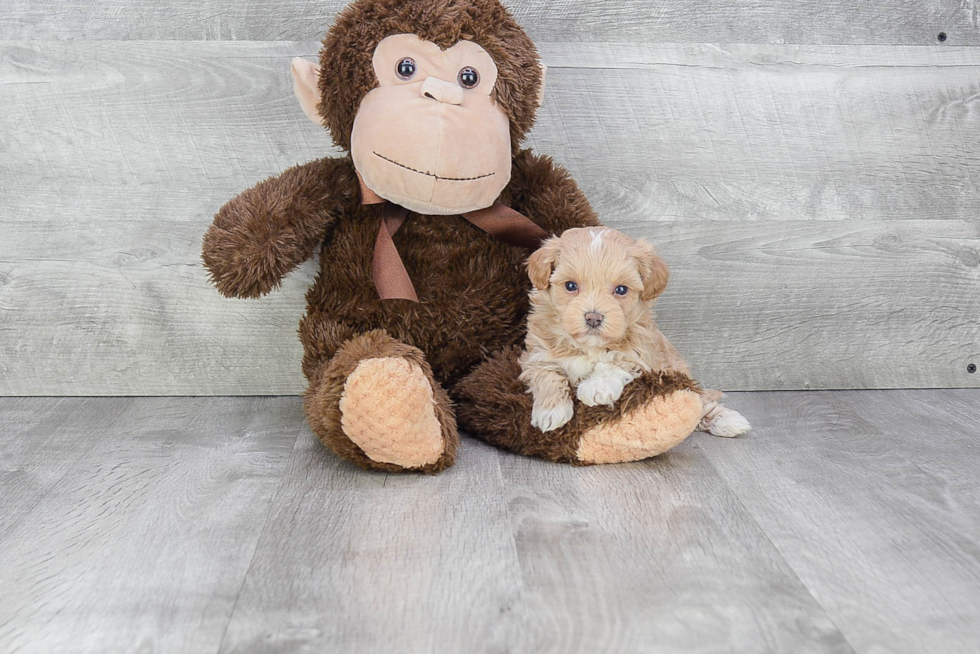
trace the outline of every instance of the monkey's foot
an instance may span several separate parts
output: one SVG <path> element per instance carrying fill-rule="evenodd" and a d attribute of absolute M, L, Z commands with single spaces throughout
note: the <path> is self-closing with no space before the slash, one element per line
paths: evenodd
<path fill-rule="evenodd" d="M 362 360 L 348 378 L 340 401 L 341 425 L 345 433 L 368 457 L 377 462 L 394 464 L 406 468 L 418 468 L 435 463 L 445 450 L 445 444 L 434 408 L 435 403 L 431 384 L 420 367 L 400 357 L 387 357 Z"/>
<path fill-rule="evenodd" d="M 578 462 L 587 464 L 614 463 L 639 460 L 663 453 L 683 440 L 695 429 L 701 410 L 701 397 L 692 390 L 677 390 L 664 395 L 655 395 L 647 399 L 645 403 L 615 420 L 600 423 L 587 429 L 582 433 L 576 452 Z"/>
<path fill-rule="evenodd" d="M 673 372 L 647 373 L 629 383 L 612 406 L 588 406 L 578 400 L 574 401 L 574 415 L 566 424 L 545 433 L 531 423 L 533 400 L 520 380 L 519 350 L 515 348 L 501 352 L 483 363 L 453 389 L 460 423 L 465 431 L 492 444 L 521 454 L 580 465 L 634 461 L 661 454 L 678 444 L 694 431 L 701 416 L 702 402 L 694 382 L 685 375 Z"/>
<path fill-rule="evenodd" d="M 366 468 L 390 471 L 416 471 L 435 473 L 453 464 L 458 440 L 455 422 L 445 391 L 436 383 L 420 351 L 395 340 L 383 332 L 376 331 L 354 337 L 340 349 L 320 376 L 315 378 L 307 395 L 306 410 L 311 426 L 321 441 L 342 457 Z"/>

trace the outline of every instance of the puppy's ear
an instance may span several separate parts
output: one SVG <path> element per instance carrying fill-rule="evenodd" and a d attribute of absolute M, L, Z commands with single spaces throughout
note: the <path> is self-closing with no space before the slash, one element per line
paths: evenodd
<path fill-rule="evenodd" d="M 669 278 L 669 270 L 666 264 L 656 253 L 652 245 L 644 239 L 640 238 L 630 247 L 631 253 L 637 262 L 643 286 L 641 294 L 641 300 L 650 301 L 659 296 L 666 288 Z"/>
<path fill-rule="evenodd" d="M 528 275 L 534 287 L 540 290 L 546 290 L 550 284 L 550 279 L 558 259 L 559 249 L 559 237 L 553 236 L 545 241 L 540 248 L 531 255 L 527 262 Z"/>

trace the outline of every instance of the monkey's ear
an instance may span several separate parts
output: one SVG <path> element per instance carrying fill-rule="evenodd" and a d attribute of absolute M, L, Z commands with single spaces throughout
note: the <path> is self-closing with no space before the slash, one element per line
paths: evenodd
<path fill-rule="evenodd" d="M 305 115 L 316 125 L 323 126 L 322 119 L 319 115 L 317 108 L 319 103 L 319 91 L 318 87 L 320 68 L 317 64 L 301 58 L 294 58 L 291 63 L 291 72 L 293 79 L 293 87 L 294 93 Z"/>
<path fill-rule="evenodd" d="M 542 291 L 549 287 L 551 278 L 559 253 L 559 237 L 553 236 L 545 241 L 540 248 L 531 255 L 527 262 L 528 275 L 534 287 Z"/>
<path fill-rule="evenodd" d="M 630 247 L 631 253 L 637 262 L 643 286 L 641 294 L 641 300 L 650 301 L 659 296 L 666 288 L 669 278 L 669 270 L 666 264 L 656 253 L 652 245 L 641 237 Z"/>
<path fill-rule="evenodd" d="M 545 94 L 545 84 L 547 71 L 548 69 L 546 65 L 542 63 L 539 64 L 541 71 L 541 84 L 539 89 L 537 101 L 538 101 L 538 107 L 544 106 Z"/>

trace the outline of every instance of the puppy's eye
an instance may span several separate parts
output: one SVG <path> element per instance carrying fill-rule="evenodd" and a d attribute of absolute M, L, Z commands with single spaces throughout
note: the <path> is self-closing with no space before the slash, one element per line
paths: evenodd
<path fill-rule="evenodd" d="M 396 69 L 398 77 L 404 80 L 409 80 L 415 75 L 417 67 L 415 61 L 409 57 L 405 57 L 398 62 Z"/>
<path fill-rule="evenodd" d="M 574 292 L 578 290 L 578 286 L 576 282 L 571 281 L 567 281 L 565 284 L 565 289 L 569 292 Z"/>
<path fill-rule="evenodd" d="M 627 295 L 629 288 L 623 285 L 619 285 L 614 289 L 614 293 L 618 296 L 622 297 Z"/>

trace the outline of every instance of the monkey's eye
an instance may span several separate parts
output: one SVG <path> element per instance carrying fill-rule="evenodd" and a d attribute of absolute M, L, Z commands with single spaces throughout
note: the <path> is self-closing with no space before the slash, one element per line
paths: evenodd
<path fill-rule="evenodd" d="M 461 86 L 468 89 L 475 88 L 479 83 L 480 79 L 478 71 L 476 69 L 467 66 L 460 70 L 458 76 L 458 81 Z"/>
<path fill-rule="evenodd" d="M 575 292 L 578 290 L 578 286 L 576 282 L 572 281 L 567 281 L 564 286 L 568 292 Z"/>
<path fill-rule="evenodd" d="M 614 293 L 618 296 L 622 297 L 627 295 L 628 291 L 628 287 L 623 285 L 619 285 L 614 289 Z"/>
<path fill-rule="evenodd" d="M 411 58 L 407 57 L 399 61 L 396 68 L 397 75 L 404 80 L 410 80 L 415 74 L 417 69 L 415 61 Z"/>

